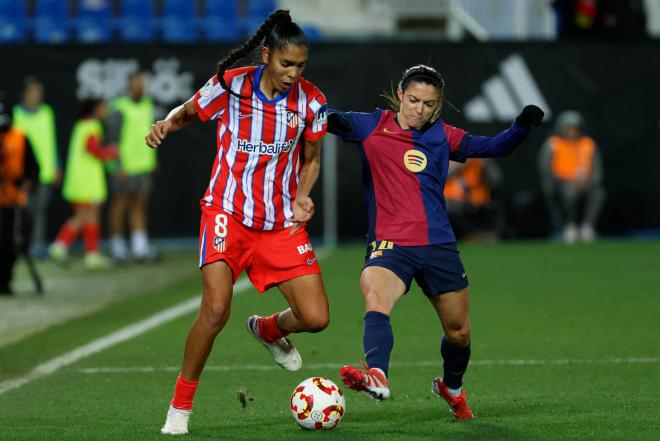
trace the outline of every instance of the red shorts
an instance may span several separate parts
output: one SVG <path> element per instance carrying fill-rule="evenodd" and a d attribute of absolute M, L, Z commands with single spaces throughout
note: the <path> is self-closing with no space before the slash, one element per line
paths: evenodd
<path fill-rule="evenodd" d="M 217 207 L 211 206 L 202 206 L 199 241 L 200 245 L 200 256 L 199 267 L 221 260 L 226 262 L 232 270 L 234 284 L 244 269 L 252 284 L 261 292 L 290 279 L 309 274 L 320 274 L 320 268 L 310 242 L 308 234 L 304 226 L 291 236 L 291 228 L 270 231 L 254 230 L 244 225 L 228 213 Z"/>

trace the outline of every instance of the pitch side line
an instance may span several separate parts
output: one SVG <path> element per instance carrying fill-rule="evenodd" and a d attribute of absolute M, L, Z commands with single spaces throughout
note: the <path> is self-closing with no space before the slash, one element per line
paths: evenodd
<path fill-rule="evenodd" d="M 0 395 L 36 380 L 52 374 L 63 367 L 70 365 L 81 359 L 102 351 L 108 348 L 133 338 L 166 323 L 198 309 L 201 297 L 197 296 L 164 310 L 145 319 L 120 329 L 112 333 L 70 351 L 41 364 L 25 375 L 4 381 L 0 385 Z M 236 294 L 250 287 L 249 281 L 244 277 L 234 285 L 234 293 Z"/>
<path fill-rule="evenodd" d="M 63 367 L 73 364 L 81 359 L 133 338 L 166 323 L 198 309 L 201 297 L 197 296 L 164 310 L 145 319 L 120 329 L 114 332 L 36 366 L 33 370 L 26 374 L 0 383 L 0 395 L 15 389 L 36 380 L 52 374 Z M 247 278 L 241 278 L 234 286 L 234 295 L 246 290 L 251 286 Z M 328 257 L 331 251 L 325 248 L 321 248 L 315 253 L 318 260 Z"/>
<path fill-rule="evenodd" d="M 628 358 L 584 359 L 565 359 L 545 360 L 523 359 L 501 360 L 474 360 L 470 362 L 470 366 L 528 366 L 551 365 L 576 365 L 599 364 L 651 364 L 660 363 L 660 357 L 632 357 Z M 76 372 L 87 374 L 122 373 L 178 372 L 181 367 L 169 366 L 164 367 L 139 366 L 135 367 L 97 367 L 76 369 Z M 204 368 L 205 371 L 216 371 L 223 372 L 227 371 L 246 370 L 262 371 L 281 370 L 279 366 L 273 364 L 261 365 L 242 365 L 217 366 L 209 365 Z M 418 367 L 441 366 L 441 359 L 434 361 L 404 362 L 394 362 L 389 365 L 395 367 Z M 338 368 L 343 365 L 336 363 L 304 364 L 302 370 L 312 370 L 334 368 Z"/>

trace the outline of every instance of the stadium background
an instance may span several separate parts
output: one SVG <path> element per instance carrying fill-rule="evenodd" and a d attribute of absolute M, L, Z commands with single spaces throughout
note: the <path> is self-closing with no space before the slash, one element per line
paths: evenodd
<path fill-rule="evenodd" d="M 660 228 L 660 205 L 656 204 L 660 181 L 651 178 L 660 162 L 660 89 L 656 86 L 660 73 L 660 59 L 658 42 L 589 42 L 482 43 L 383 42 L 379 43 L 315 43 L 304 75 L 319 86 L 327 96 L 331 108 L 364 111 L 386 105 L 380 94 L 388 90 L 407 66 L 428 61 L 442 71 L 447 83 L 447 98 L 461 113 L 446 105 L 444 116 L 446 121 L 476 134 L 494 134 L 508 126 L 509 121 L 473 122 L 465 115 L 465 104 L 483 93 L 483 84 L 493 76 L 501 75 L 500 63 L 515 54 L 521 55 L 549 107 L 545 110 L 556 113 L 566 109 L 580 109 L 588 123 L 587 129 L 602 149 L 608 197 L 598 230 L 607 235 L 623 235 Z M 27 71 L 44 79 L 48 102 L 53 103 L 57 115 L 60 155 L 64 158 L 78 98 L 102 94 L 109 99 L 121 93 L 126 71 L 140 67 L 152 73 L 151 91 L 163 114 L 189 97 L 213 74 L 216 61 L 232 46 L 206 44 L 193 45 L 81 46 L 31 47 L 27 58 L 23 47 L 2 47 L 4 58 L 22 62 L 8 64 L 3 70 L 3 83 L 18 84 Z M 208 181 L 214 150 L 214 124 L 196 124 L 188 130 L 172 136 L 159 152 L 160 168 L 150 210 L 152 230 L 154 237 L 184 237 L 194 235 L 198 224 L 197 203 Z M 554 128 L 551 115 L 514 156 L 497 160 L 504 173 L 503 196 L 507 204 L 508 222 L 507 234 L 511 237 L 541 237 L 547 235 L 550 227 L 541 197 L 536 159 L 541 144 Z M 338 149 L 338 233 L 341 240 L 357 240 L 366 230 L 366 212 L 362 202 L 359 156 L 351 145 L 345 144 Z M 67 215 L 69 207 L 61 203 L 56 205 L 50 228 L 52 235 Z M 323 189 L 320 183 L 314 193 L 318 208 L 323 208 Z M 322 224 L 311 223 L 311 231 L 318 236 Z M 17 88 L 12 88 L 8 98 L 17 100 Z"/>

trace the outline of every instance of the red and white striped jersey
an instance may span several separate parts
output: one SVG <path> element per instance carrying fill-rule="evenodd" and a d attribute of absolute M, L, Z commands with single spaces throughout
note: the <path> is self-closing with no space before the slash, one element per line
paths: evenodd
<path fill-rule="evenodd" d="M 326 98 L 316 86 L 301 78 L 286 92 L 270 100 L 258 88 L 264 66 L 252 66 L 228 70 L 224 76 L 225 82 L 235 93 L 251 98 L 239 98 L 227 92 L 214 75 L 194 96 L 194 102 L 201 121 L 217 120 L 217 155 L 215 159 L 208 188 L 201 203 L 220 207 L 250 228 L 261 230 L 279 229 L 293 225 L 290 219 L 293 215 L 292 204 L 296 196 L 299 172 L 302 164 L 304 141 L 317 140 L 325 135 L 327 128 L 327 109 Z"/>

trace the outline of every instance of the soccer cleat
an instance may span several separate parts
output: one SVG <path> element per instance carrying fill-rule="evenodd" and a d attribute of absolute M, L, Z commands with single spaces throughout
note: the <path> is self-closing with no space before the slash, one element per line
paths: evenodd
<path fill-rule="evenodd" d="M 87 253 L 84 257 L 84 265 L 86 269 L 91 270 L 98 270 L 107 269 L 111 267 L 111 263 L 106 257 L 101 254 L 97 252 Z"/>
<path fill-rule="evenodd" d="M 475 418 L 466 401 L 466 392 L 463 390 L 460 395 L 456 396 L 452 395 L 444 383 L 442 378 L 438 377 L 433 380 L 432 387 L 432 392 L 445 400 L 449 405 L 452 413 L 456 419 L 471 419 Z"/>
<path fill-rule="evenodd" d="M 289 339 L 284 337 L 274 342 L 268 342 L 260 336 L 259 329 L 259 320 L 261 317 L 257 315 L 253 315 L 247 319 L 247 331 L 251 334 L 270 352 L 275 362 L 281 367 L 290 371 L 298 371 L 302 366 L 302 360 L 299 353 L 293 344 Z"/>
<path fill-rule="evenodd" d="M 53 261 L 59 264 L 63 264 L 67 263 L 69 259 L 68 248 L 64 245 L 58 242 L 53 242 L 47 249 L 48 254 Z"/>
<path fill-rule="evenodd" d="M 170 405 L 167 415 L 166 421 L 164 425 L 161 429 L 161 434 L 174 435 L 181 435 L 188 434 L 188 424 L 192 411 L 190 410 L 177 409 Z"/>
<path fill-rule="evenodd" d="M 390 396 L 389 383 L 382 370 L 377 368 L 369 368 L 365 365 L 365 370 L 361 370 L 351 366 L 343 366 L 340 370 L 340 375 L 344 384 L 349 388 L 369 395 L 374 399 L 380 401 L 387 400 Z"/>

